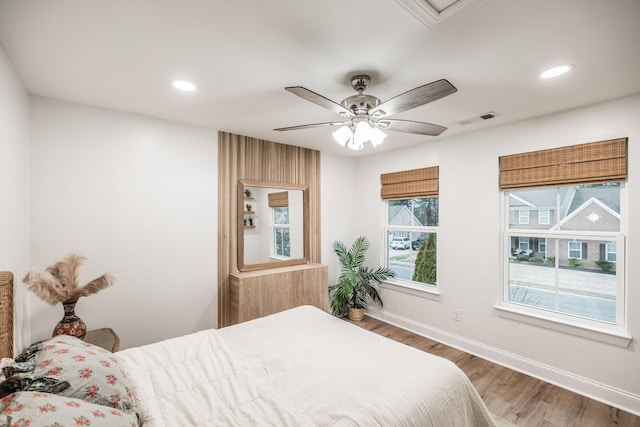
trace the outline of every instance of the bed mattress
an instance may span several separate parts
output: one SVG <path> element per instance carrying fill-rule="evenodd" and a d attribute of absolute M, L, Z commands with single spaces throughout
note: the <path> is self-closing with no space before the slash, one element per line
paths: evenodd
<path fill-rule="evenodd" d="M 116 353 L 123 363 L 132 387 L 134 405 L 144 427 L 206 426 L 467 426 L 482 427 L 495 425 L 487 409 L 466 375 L 452 362 L 405 345 L 365 330 L 310 306 L 303 306 L 226 328 L 208 330 Z"/>

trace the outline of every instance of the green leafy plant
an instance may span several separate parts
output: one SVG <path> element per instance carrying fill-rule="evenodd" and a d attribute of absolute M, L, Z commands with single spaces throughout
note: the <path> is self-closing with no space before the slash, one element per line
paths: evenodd
<path fill-rule="evenodd" d="M 340 274 L 337 283 L 329 287 L 331 313 L 339 318 L 347 316 L 350 308 L 367 308 L 369 301 L 382 306 L 382 301 L 375 286 L 389 277 L 394 277 L 396 273 L 385 267 L 371 268 L 364 265 L 366 252 L 369 247 L 369 243 L 365 236 L 359 236 L 349 250 L 341 241 L 334 242 L 333 249 L 338 258 L 341 268 Z"/>
<path fill-rule="evenodd" d="M 614 263 L 610 261 L 606 260 L 598 260 L 594 263 L 602 270 L 600 271 L 606 272 L 610 271 L 613 269 Z"/>
<path fill-rule="evenodd" d="M 568 266 L 572 268 L 576 268 L 580 266 L 581 266 L 582 263 L 577 259 L 575 258 L 570 258 L 568 261 Z"/>
<path fill-rule="evenodd" d="M 412 280 L 423 283 L 432 284 L 436 284 L 437 273 L 436 250 L 436 235 L 432 232 L 425 242 L 421 245 L 416 257 L 414 274 Z"/>

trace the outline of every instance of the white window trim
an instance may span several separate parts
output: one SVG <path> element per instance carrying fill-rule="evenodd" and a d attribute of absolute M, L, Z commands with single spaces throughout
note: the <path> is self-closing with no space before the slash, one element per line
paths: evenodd
<path fill-rule="evenodd" d="M 417 282 L 395 278 L 389 278 L 381 284 L 381 288 L 399 291 L 405 293 L 412 295 L 434 300 L 440 300 L 440 289 L 438 284 L 439 268 L 436 274 L 436 284 L 421 284 Z M 381 252 L 380 257 L 380 265 L 388 267 L 387 262 L 390 247 L 387 238 L 389 229 L 396 230 L 402 232 L 417 232 L 416 227 L 398 226 L 388 227 L 389 220 L 388 213 L 388 200 L 382 200 L 381 207 L 382 212 L 381 215 L 382 220 L 381 233 L 381 241 L 384 248 Z M 438 236 L 438 226 L 421 226 L 419 232 L 434 233 Z"/>
<path fill-rule="evenodd" d="M 494 306 L 499 316 L 546 328 L 587 338 L 627 348 L 633 340 L 626 323 L 628 306 L 628 295 L 626 281 L 626 269 L 623 263 L 628 254 L 623 249 L 624 257 L 617 262 L 617 285 L 616 292 L 623 300 L 616 300 L 616 325 L 550 311 L 514 303 L 508 302 L 508 286 L 504 286 L 508 282 L 509 272 L 510 237 L 517 235 L 525 235 L 530 237 L 566 239 L 610 239 L 616 241 L 617 248 L 624 248 L 627 228 L 627 218 L 623 215 L 621 219 L 619 232 L 581 232 L 579 236 L 572 235 L 572 231 L 555 230 L 552 237 L 540 230 L 516 229 L 509 229 L 503 225 L 509 221 L 509 200 L 506 191 L 501 199 L 503 216 L 502 226 L 503 234 L 501 253 L 502 272 L 499 303 Z M 622 212 L 627 212 L 627 192 L 625 183 L 620 183 L 620 204 Z"/>
<path fill-rule="evenodd" d="M 529 224 L 530 219 L 529 210 L 522 209 L 518 209 L 518 224 Z"/>
<path fill-rule="evenodd" d="M 573 240 L 567 243 L 567 258 L 570 259 L 578 259 L 578 260 L 582 259 L 582 249 L 583 241 Z M 571 243 L 578 243 L 580 248 L 576 249 L 571 249 Z M 573 251 L 579 251 L 579 255 L 576 257 L 571 255 L 572 250 Z"/>
<path fill-rule="evenodd" d="M 276 212 L 276 208 L 271 206 L 271 242 L 270 249 L 271 251 L 270 258 L 277 260 L 287 260 L 292 258 L 284 255 L 277 254 L 276 247 L 276 238 L 275 234 L 277 229 L 289 229 L 290 233 L 290 223 L 282 224 L 276 224 L 275 218 Z"/>

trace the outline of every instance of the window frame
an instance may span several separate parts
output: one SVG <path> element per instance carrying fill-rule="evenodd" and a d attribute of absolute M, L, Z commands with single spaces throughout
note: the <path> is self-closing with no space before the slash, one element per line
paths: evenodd
<path fill-rule="evenodd" d="M 502 274 L 500 286 L 501 291 L 499 303 L 495 306 L 500 316 L 612 344 L 624 347 L 628 347 L 632 339 L 627 329 L 627 306 L 625 257 L 626 259 L 625 243 L 628 230 L 627 205 L 628 192 L 626 182 L 619 182 L 620 200 L 620 229 L 614 232 L 581 231 L 550 229 L 543 230 L 531 228 L 509 228 L 509 193 L 519 189 L 511 189 L 501 190 L 502 216 L 502 246 L 501 250 Z M 544 238 L 548 247 L 550 238 L 557 242 L 561 240 L 574 240 L 579 242 L 607 240 L 616 244 L 616 271 L 616 302 L 615 323 L 609 323 L 527 305 L 516 303 L 509 301 L 509 269 L 511 242 L 512 238 L 522 236 L 538 238 L 539 243 Z M 546 187 L 558 189 L 562 185 Z M 580 249 L 582 256 L 582 243 Z"/>
<path fill-rule="evenodd" d="M 518 224 L 525 224 L 525 225 L 530 223 L 530 213 L 529 209 L 518 209 Z M 523 214 L 527 213 L 526 214 L 526 215 Z"/>
<path fill-rule="evenodd" d="M 543 225 L 548 225 L 550 224 L 551 216 L 550 209 L 539 209 L 538 212 L 538 224 Z M 543 212 L 547 213 L 545 215 L 541 215 L 542 211 Z M 543 223 L 542 218 L 545 218 L 544 222 Z"/>
<path fill-rule="evenodd" d="M 407 233 L 411 236 L 411 233 L 434 233 L 437 240 L 439 225 L 440 200 L 438 195 L 430 195 L 416 197 L 392 199 L 382 199 L 381 204 L 382 214 L 381 241 L 384 248 L 381 252 L 381 265 L 389 267 L 388 261 L 391 241 L 389 238 L 390 232 Z M 398 226 L 389 224 L 389 203 L 400 200 L 405 200 L 424 199 L 434 198 L 438 199 L 438 225 L 434 226 Z M 388 288 L 413 295 L 431 299 L 439 299 L 440 295 L 440 289 L 438 283 L 439 270 L 438 267 L 439 258 L 436 254 L 436 283 L 430 284 L 392 277 L 388 278 L 382 283 L 381 287 Z M 409 250 L 413 250 L 410 246 Z"/>
<path fill-rule="evenodd" d="M 278 253 L 277 240 L 276 233 L 284 229 L 288 230 L 289 236 L 289 251 L 291 246 L 290 233 L 290 218 L 286 224 L 280 223 L 276 223 L 276 209 L 290 209 L 287 207 L 281 207 L 271 207 L 271 230 L 272 228 L 271 236 L 271 258 L 276 259 L 286 260 L 292 257 Z M 289 218 L 289 213 L 287 213 L 287 218 Z"/>

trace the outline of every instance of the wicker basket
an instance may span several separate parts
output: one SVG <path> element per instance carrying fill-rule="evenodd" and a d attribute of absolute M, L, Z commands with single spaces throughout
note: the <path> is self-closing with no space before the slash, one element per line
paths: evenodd
<path fill-rule="evenodd" d="M 0 272 L 0 358 L 13 358 L 13 274 L 10 272 L 4 272 Z"/>
<path fill-rule="evenodd" d="M 350 308 L 348 314 L 348 318 L 352 321 L 361 321 L 364 317 L 364 311 L 366 311 L 362 308 Z"/>

